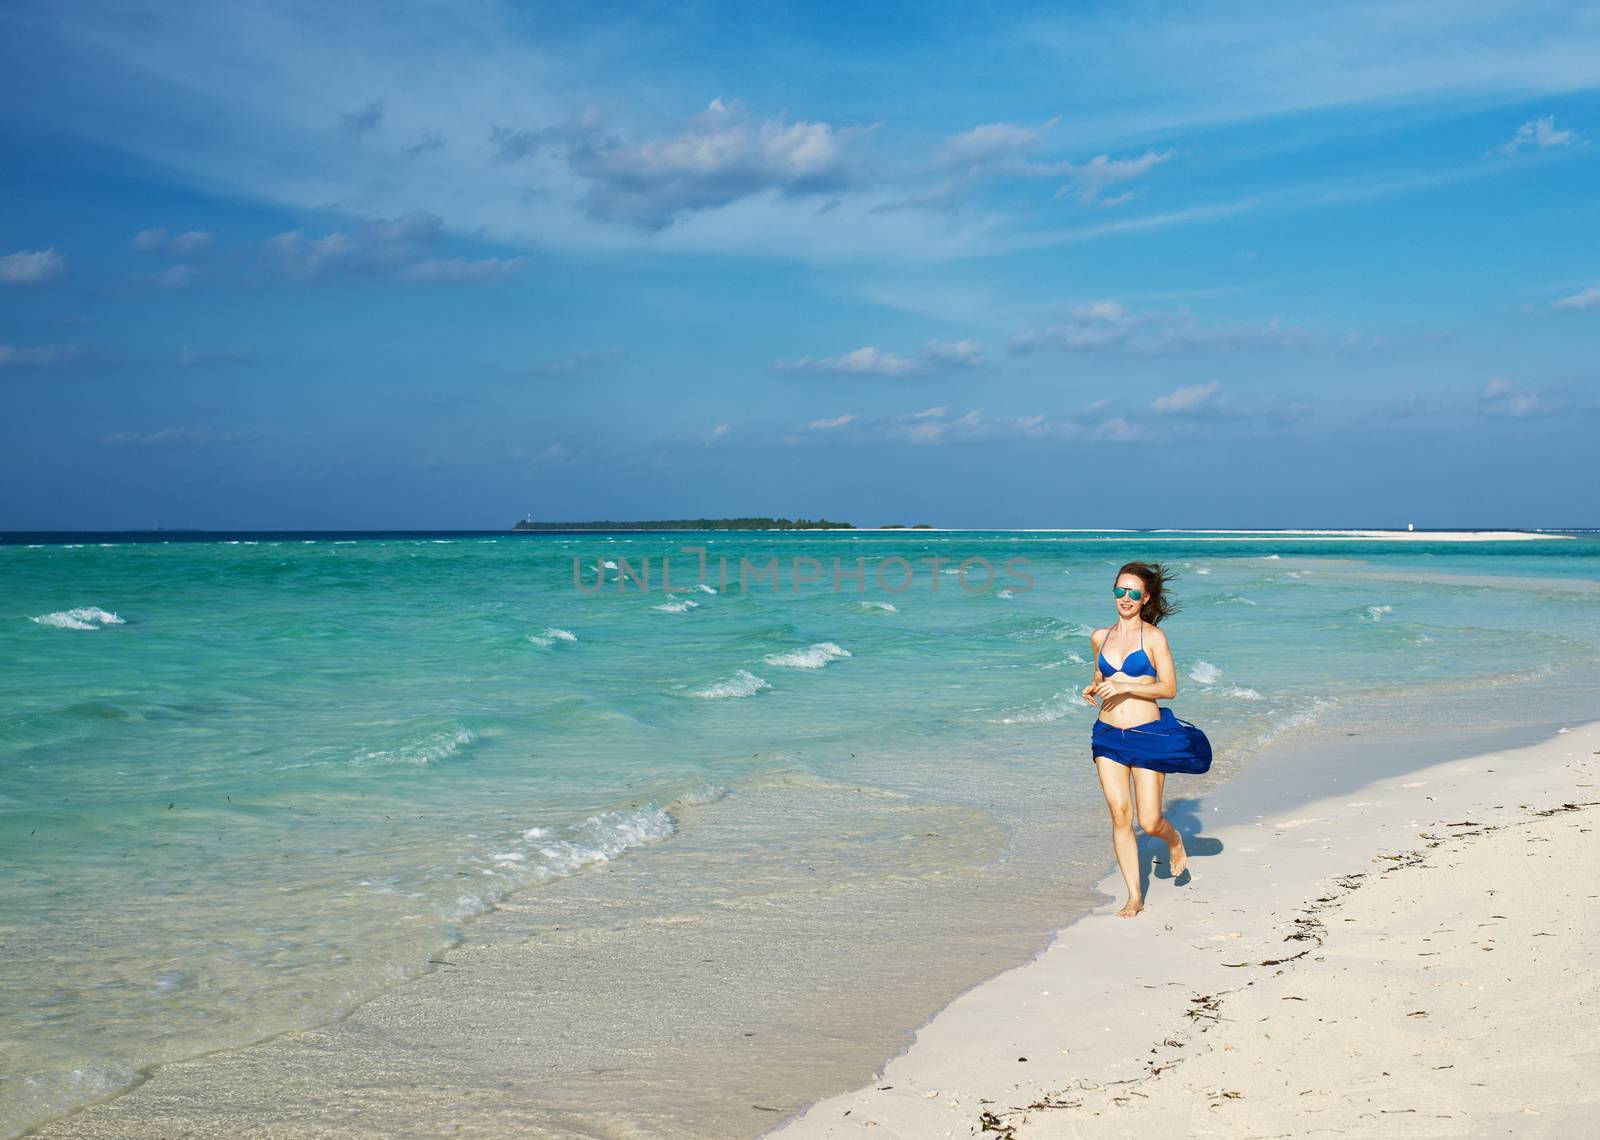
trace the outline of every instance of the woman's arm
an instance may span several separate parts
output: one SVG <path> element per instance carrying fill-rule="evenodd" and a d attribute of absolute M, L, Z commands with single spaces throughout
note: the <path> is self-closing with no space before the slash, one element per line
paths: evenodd
<path fill-rule="evenodd" d="M 1100 647 L 1103 637 L 1109 635 L 1109 627 L 1105 630 L 1099 630 L 1091 632 L 1091 660 L 1093 671 L 1093 679 L 1082 691 L 1083 698 L 1092 705 L 1098 703 L 1094 692 L 1103 682 L 1103 677 L 1099 668 Z"/>

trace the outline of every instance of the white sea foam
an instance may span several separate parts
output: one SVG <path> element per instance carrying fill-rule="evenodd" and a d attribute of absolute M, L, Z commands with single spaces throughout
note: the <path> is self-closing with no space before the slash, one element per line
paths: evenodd
<path fill-rule="evenodd" d="M 716 595 L 719 591 L 705 583 L 698 583 L 688 588 L 691 590 L 711 595 Z"/>
<path fill-rule="evenodd" d="M 477 739 L 470 729 L 459 725 L 452 729 L 426 734 L 391 749 L 377 749 L 357 754 L 352 761 L 359 764 L 401 764 L 422 765 L 443 760 L 454 755 Z"/>
<path fill-rule="evenodd" d="M 1088 664 L 1087 660 L 1076 652 L 1070 652 L 1064 660 L 1045 663 L 1038 667 L 1045 669 L 1054 669 L 1069 665 L 1077 665 L 1082 666 Z"/>
<path fill-rule="evenodd" d="M 690 599 L 680 599 L 660 604 L 652 607 L 656 611 L 668 613 L 686 613 L 696 608 L 698 603 Z"/>
<path fill-rule="evenodd" d="M 551 647 L 559 643 L 571 643 L 577 640 L 577 636 L 569 631 L 557 628 L 547 628 L 540 634 L 527 634 L 527 640 L 532 643 L 541 647 Z"/>
<path fill-rule="evenodd" d="M 31 620 L 39 624 L 56 628 L 89 631 L 101 629 L 108 625 L 126 624 L 117 614 L 90 606 L 33 617 Z"/>
<path fill-rule="evenodd" d="M 766 655 L 763 660 L 769 664 L 782 667 L 808 669 L 819 669 L 833 661 L 850 657 L 851 653 L 832 642 L 814 643 L 803 649 Z"/>
<path fill-rule="evenodd" d="M 1215 684 L 1222 677 L 1222 670 L 1213 664 L 1200 659 L 1192 667 L 1189 674 L 1192 680 L 1205 685 Z"/>
<path fill-rule="evenodd" d="M 1222 695 L 1233 698 L 1250 701 L 1259 701 L 1264 699 L 1263 695 L 1251 688 L 1234 685 L 1222 691 Z"/>
<path fill-rule="evenodd" d="M 997 724 L 1010 724 L 1050 723 L 1062 719 L 1083 703 L 1081 693 L 1071 690 L 1064 690 L 1043 701 L 1015 710 L 1011 710 L 996 719 Z"/>
<path fill-rule="evenodd" d="M 1212 572 L 1210 568 L 1206 567 L 1194 567 L 1194 573 L 1198 575 L 1208 575 Z"/>
<path fill-rule="evenodd" d="M 890 603 L 872 600 L 863 600 L 856 603 L 864 608 L 883 612 L 894 613 L 899 612 L 897 607 Z"/>
<path fill-rule="evenodd" d="M 761 690 L 772 687 L 768 682 L 746 670 L 740 669 L 731 677 L 714 683 L 703 689 L 690 691 L 688 695 L 703 699 L 720 699 L 751 697 Z"/>
<path fill-rule="evenodd" d="M 457 921 L 485 912 L 518 887 L 569 876 L 586 866 L 614 859 L 630 849 L 666 839 L 676 831 L 676 820 L 653 800 L 643 809 L 605 811 L 565 829 L 560 837 L 552 838 L 552 829 L 532 827 L 522 833 L 533 848 L 529 851 L 510 850 L 489 855 L 492 866 L 478 868 L 492 880 L 480 893 L 462 893 L 445 912 L 446 920 Z"/>
<path fill-rule="evenodd" d="M 1377 622 L 1382 620 L 1382 615 L 1393 612 L 1393 605 L 1375 605 L 1366 607 L 1365 612 L 1368 614 L 1370 621 Z"/>
<path fill-rule="evenodd" d="M 995 595 L 999 598 L 1009 600 L 1015 596 L 1010 589 L 1002 589 Z"/>

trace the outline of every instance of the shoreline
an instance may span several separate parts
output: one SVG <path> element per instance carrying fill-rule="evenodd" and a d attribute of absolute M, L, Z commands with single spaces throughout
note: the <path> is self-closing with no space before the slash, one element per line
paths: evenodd
<path fill-rule="evenodd" d="M 969 990 L 920 1028 L 910 1046 L 882 1066 L 867 1085 L 809 1106 L 761 1135 L 791 1140 L 859 1135 L 913 1138 L 985 1134 L 1049 1138 L 1085 1135 L 1126 1135 L 1152 1127 L 1214 1128 L 1229 1136 L 1247 1123 L 1268 1131 L 1280 1125 L 1246 1090 L 1282 1054 L 1295 1054 L 1306 1039 L 1280 1035 L 1277 1054 L 1259 1042 L 1196 1042 L 1200 1032 L 1240 992 L 1280 979 L 1303 980 L 1324 969 L 1321 958 L 1360 952 L 1331 945 L 1345 924 L 1335 908 L 1315 955 L 1306 946 L 1318 910 L 1385 873 L 1424 864 L 1422 852 L 1458 853 L 1449 824 L 1472 821 L 1472 836 L 1510 829 L 1575 802 L 1600 801 L 1600 721 L 1572 721 L 1536 744 L 1471 752 L 1286 807 L 1270 807 L 1197 838 L 1182 820 L 1195 878 L 1182 889 L 1156 876 L 1148 883 L 1145 912 L 1131 921 L 1114 918 L 1122 898 L 1120 874 L 1113 868 L 1097 885 L 1107 901 L 1066 928 L 1036 957 Z M 1149 1085 L 1176 1065 L 1184 1075 L 1163 1084 L 1159 1108 L 1148 1108 Z M 1433 901 L 1450 913 L 1470 905 L 1460 889 Z M 1321 1108 L 1349 1108 L 1323 1079 Z M 1193 1086 L 1218 1072 L 1230 1074 L 1228 1088 Z M 1319 1054 L 1289 1060 L 1314 1069 L 1328 1060 Z M 1141 835 L 1141 859 L 1149 868 L 1156 853 Z M 1211 879 L 1211 857 L 1224 851 L 1228 859 Z M 1565 1101 L 1554 1097 L 1533 1111 L 1560 1110 Z M 1252 1116 L 1231 1110 L 1249 1099 Z M 1399 984 L 1414 984 L 1419 975 L 1408 971 Z"/>
<path fill-rule="evenodd" d="M 850 1110 L 855 1121 L 874 1119 L 873 1134 L 917 1137 L 978 1132 L 977 1115 L 947 1116 L 973 1108 L 973 1098 L 925 1099 L 926 1092 L 964 1091 L 994 1102 L 981 1108 L 996 1113 L 1049 1099 L 1056 1080 L 1126 1080 L 1135 1078 L 1160 1026 L 1182 1024 L 1184 995 L 1217 992 L 1240 981 L 1227 962 L 1264 960 L 1284 945 L 1281 931 L 1270 931 L 1252 944 L 1242 939 L 1252 898 L 1237 899 L 1228 913 L 1241 937 L 1205 940 L 1199 948 L 1228 955 L 1179 953 L 1192 930 L 1172 921 L 1181 912 L 1191 924 L 1212 911 L 1217 885 L 1249 894 L 1240 858 L 1262 820 L 1282 823 L 1274 843 L 1303 841 L 1308 781 L 1334 804 L 1370 805 L 1379 785 L 1431 780 L 1433 771 L 1522 748 L 1547 748 L 1574 739 L 1556 726 L 1579 723 L 1558 716 L 1595 671 L 1584 669 L 1572 688 L 1526 691 L 1514 720 L 1497 717 L 1478 691 L 1436 693 L 1429 704 L 1456 730 L 1419 738 L 1410 725 L 1395 723 L 1368 736 L 1371 711 L 1345 708 L 1286 746 L 1274 762 L 1256 758 L 1245 767 L 1249 780 L 1231 778 L 1196 800 L 1168 797 L 1168 813 L 1187 837 L 1198 882 L 1176 892 L 1158 877 L 1146 889 L 1147 912 L 1132 922 L 1096 922 L 1120 906 L 1120 876 L 1114 866 L 1087 882 L 1103 901 L 1078 909 L 1026 962 L 986 974 L 917 1024 L 901 1022 L 904 1045 L 870 1085 L 850 1090 L 849 1080 L 829 1084 L 843 1091 L 816 1101 L 792 1100 L 777 1088 L 757 1086 L 728 1092 L 760 1111 L 747 1130 L 735 1124 L 737 1113 L 713 1130 L 694 1134 L 661 1120 L 655 1131 L 628 1107 L 628 1088 L 596 1070 L 592 1105 L 613 1107 L 603 1116 L 629 1135 L 847 1135 L 853 1130 L 820 1126 L 829 1105 Z M 527 1135 L 562 1135 L 572 1128 L 600 1126 L 593 1113 L 571 1118 L 521 1099 L 540 1095 L 512 1065 L 492 1084 L 481 1084 L 502 1066 L 494 1064 L 467 1084 L 452 1079 L 434 1088 L 424 1074 L 434 1061 L 488 1047 L 502 1013 L 520 1009 L 531 1034 L 548 1014 L 538 985 L 524 983 L 526 963 L 515 957 L 481 978 L 488 986 L 450 990 L 450 979 L 432 970 L 321 1029 L 293 1031 L 259 1043 L 157 1067 L 134 1087 L 36 1127 L 29 1136 L 228 1135 L 241 1126 L 284 1134 L 431 1134 L 438 1125 L 473 1134 L 500 1134 L 513 1125 Z M 1077 945 L 1087 932 L 1101 936 L 1090 980 L 1115 985 L 1071 1002 L 1072 1011 L 1114 1011 L 1132 1035 L 1095 1023 L 1073 1046 L 1074 1054 L 1032 1047 L 1001 1059 L 995 1088 L 984 1092 L 973 1081 L 984 1067 L 974 1051 L 999 1042 L 1009 1054 L 1017 1028 L 1046 1032 L 1063 1021 L 1059 1010 L 1028 997 L 946 1035 L 957 1007 L 988 1002 L 1048 956 Z M 940 1034 L 964 1079 L 907 1084 L 897 1066 L 920 1063 L 939 1048 Z M 1153 980 L 1131 1017 L 1120 1011 L 1127 969 L 1158 971 L 1165 964 L 1176 972 Z M 1320 848 L 1332 874 L 1348 872 L 1367 858 L 1346 839 Z M 1272 920 L 1279 922 L 1308 895 L 1263 890 L 1261 898 L 1273 903 Z M 1115 937 L 1116 931 L 1148 933 L 1147 922 L 1180 927 L 1146 939 Z M 875 1086 L 917 1087 L 916 1098 L 885 1099 Z M 1224 842 L 1226 875 L 1213 878 L 1206 865 Z M 1080 1061 L 1094 1057 L 1095 1066 L 1056 1073 L 1045 1062 Z M 466 947 L 443 965 L 465 965 L 487 948 Z M 1015 1069 L 1027 1067 L 1034 1085 L 1017 1087 Z M 1380 759 L 1392 745 L 1401 745 L 1405 760 Z M 909 958 L 879 972 L 889 974 L 916 966 Z M 1132 1058 L 1127 1065 L 1100 1065 L 1106 1057 Z M 342 1101 L 314 1107 L 340 1088 Z M 264 1061 L 275 1074 L 262 1087 Z M 1375 770 L 1403 773 L 1373 780 Z M 431 1019 L 446 1012 L 454 1025 Z M 864 1094 L 870 1105 L 849 1103 Z M 1363 724 L 1360 736 L 1344 730 Z"/>

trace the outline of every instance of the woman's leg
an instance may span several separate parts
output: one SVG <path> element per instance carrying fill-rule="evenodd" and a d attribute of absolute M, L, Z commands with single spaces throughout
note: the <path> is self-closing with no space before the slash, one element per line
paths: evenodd
<path fill-rule="evenodd" d="M 1169 864 L 1174 878 L 1182 874 L 1186 864 L 1186 853 L 1179 833 L 1164 816 L 1161 811 L 1165 773 L 1134 767 L 1133 776 L 1139 825 L 1145 833 L 1162 839 L 1169 845 Z"/>
<path fill-rule="evenodd" d="M 1104 757 L 1094 757 L 1101 784 L 1111 816 L 1113 847 L 1128 893 L 1127 902 L 1118 913 L 1120 917 L 1133 917 L 1143 909 L 1138 863 L 1137 844 L 1133 831 L 1133 807 L 1130 796 L 1129 781 L 1129 767 Z"/>

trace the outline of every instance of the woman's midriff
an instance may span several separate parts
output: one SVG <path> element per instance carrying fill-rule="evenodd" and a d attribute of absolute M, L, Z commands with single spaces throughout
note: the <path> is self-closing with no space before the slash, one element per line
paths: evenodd
<path fill-rule="evenodd" d="M 1097 719 L 1101 722 L 1118 729 L 1129 729 L 1160 720 L 1160 706 L 1156 700 L 1136 696 L 1130 693 L 1121 696 L 1103 706 Z"/>

